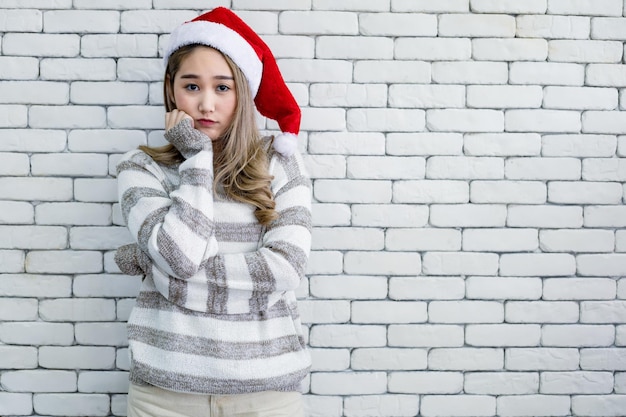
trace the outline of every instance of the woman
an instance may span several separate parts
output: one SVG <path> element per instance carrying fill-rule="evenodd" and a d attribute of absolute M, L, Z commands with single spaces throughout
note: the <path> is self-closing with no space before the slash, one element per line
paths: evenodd
<path fill-rule="evenodd" d="M 284 82 L 268 47 L 245 23 L 227 9 L 218 8 L 178 27 L 172 34 L 165 59 L 167 64 L 164 82 L 166 138 L 170 144 L 157 148 L 142 147 L 125 155 L 118 164 L 118 186 L 122 212 L 135 243 L 118 249 L 116 261 L 124 273 L 146 275 L 128 324 L 131 362 L 128 416 L 303 416 L 300 386 L 310 367 L 294 293 L 304 274 L 311 241 L 310 184 L 294 141 L 299 129 L 300 111 Z M 254 107 L 263 115 L 276 120 L 284 133 L 275 138 L 261 138 L 255 123 Z"/>

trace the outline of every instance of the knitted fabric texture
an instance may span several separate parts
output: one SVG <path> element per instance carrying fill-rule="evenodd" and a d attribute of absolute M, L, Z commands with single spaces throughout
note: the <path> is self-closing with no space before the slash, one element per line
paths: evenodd
<path fill-rule="evenodd" d="M 297 391 L 310 366 L 310 359 L 304 340 L 294 292 L 304 275 L 311 243 L 310 183 L 299 153 L 286 158 L 276 153 L 271 155 L 269 170 L 274 177 L 271 185 L 279 218 L 264 229 L 256 220 L 253 206 L 231 200 L 218 190 L 213 190 L 212 153 L 211 148 L 200 150 L 176 167 L 162 167 L 139 150 L 127 153 L 118 164 L 118 186 L 122 212 L 135 243 L 121 247 L 115 258 L 124 273 L 146 275 L 128 322 L 132 382 L 140 384 L 150 384 L 174 391 L 213 394 L 233 394 L 263 391 Z"/>
<path fill-rule="evenodd" d="M 174 146 L 185 158 L 189 158 L 202 150 L 212 150 L 212 144 L 211 139 L 205 134 L 198 130 L 193 128 L 192 119 L 186 117 L 173 127 L 165 132 L 165 139 Z"/>
<path fill-rule="evenodd" d="M 113 259 L 122 273 L 128 275 L 145 275 L 150 269 L 143 270 L 139 260 L 139 256 L 146 256 L 139 248 L 137 244 L 129 244 L 118 248 Z"/>

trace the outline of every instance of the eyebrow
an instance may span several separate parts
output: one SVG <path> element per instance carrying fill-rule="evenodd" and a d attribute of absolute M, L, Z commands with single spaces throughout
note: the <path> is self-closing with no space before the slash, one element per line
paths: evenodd
<path fill-rule="evenodd" d="M 195 74 L 184 74 L 179 77 L 182 79 L 198 79 L 201 77 Z M 214 79 L 223 80 L 234 80 L 234 78 L 230 76 L 222 75 L 218 75 L 213 77 Z"/>

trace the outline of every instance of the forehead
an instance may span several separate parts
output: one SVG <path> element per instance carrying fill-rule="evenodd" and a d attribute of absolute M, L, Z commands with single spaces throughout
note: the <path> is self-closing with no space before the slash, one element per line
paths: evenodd
<path fill-rule="evenodd" d="M 177 76 L 190 73 L 200 76 L 207 76 L 211 77 L 216 76 L 227 76 L 232 77 L 232 72 L 224 56 L 218 51 L 212 48 L 205 46 L 197 46 L 188 54 L 182 59 Z"/>

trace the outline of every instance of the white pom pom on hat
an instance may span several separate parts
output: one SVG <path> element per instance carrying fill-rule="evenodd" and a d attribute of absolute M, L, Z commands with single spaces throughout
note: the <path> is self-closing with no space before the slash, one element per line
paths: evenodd
<path fill-rule="evenodd" d="M 274 139 L 274 147 L 277 152 L 287 156 L 293 154 L 297 148 L 297 137 L 300 127 L 301 111 L 293 96 L 286 85 L 271 51 L 267 45 L 247 24 L 231 11 L 223 7 L 218 7 L 183 24 L 173 31 L 164 58 L 166 63 L 173 52 L 186 45 L 199 44 L 213 47 L 231 58 L 247 78 L 257 110 L 264 116 L 277 121 L 282 133 Z"/>

